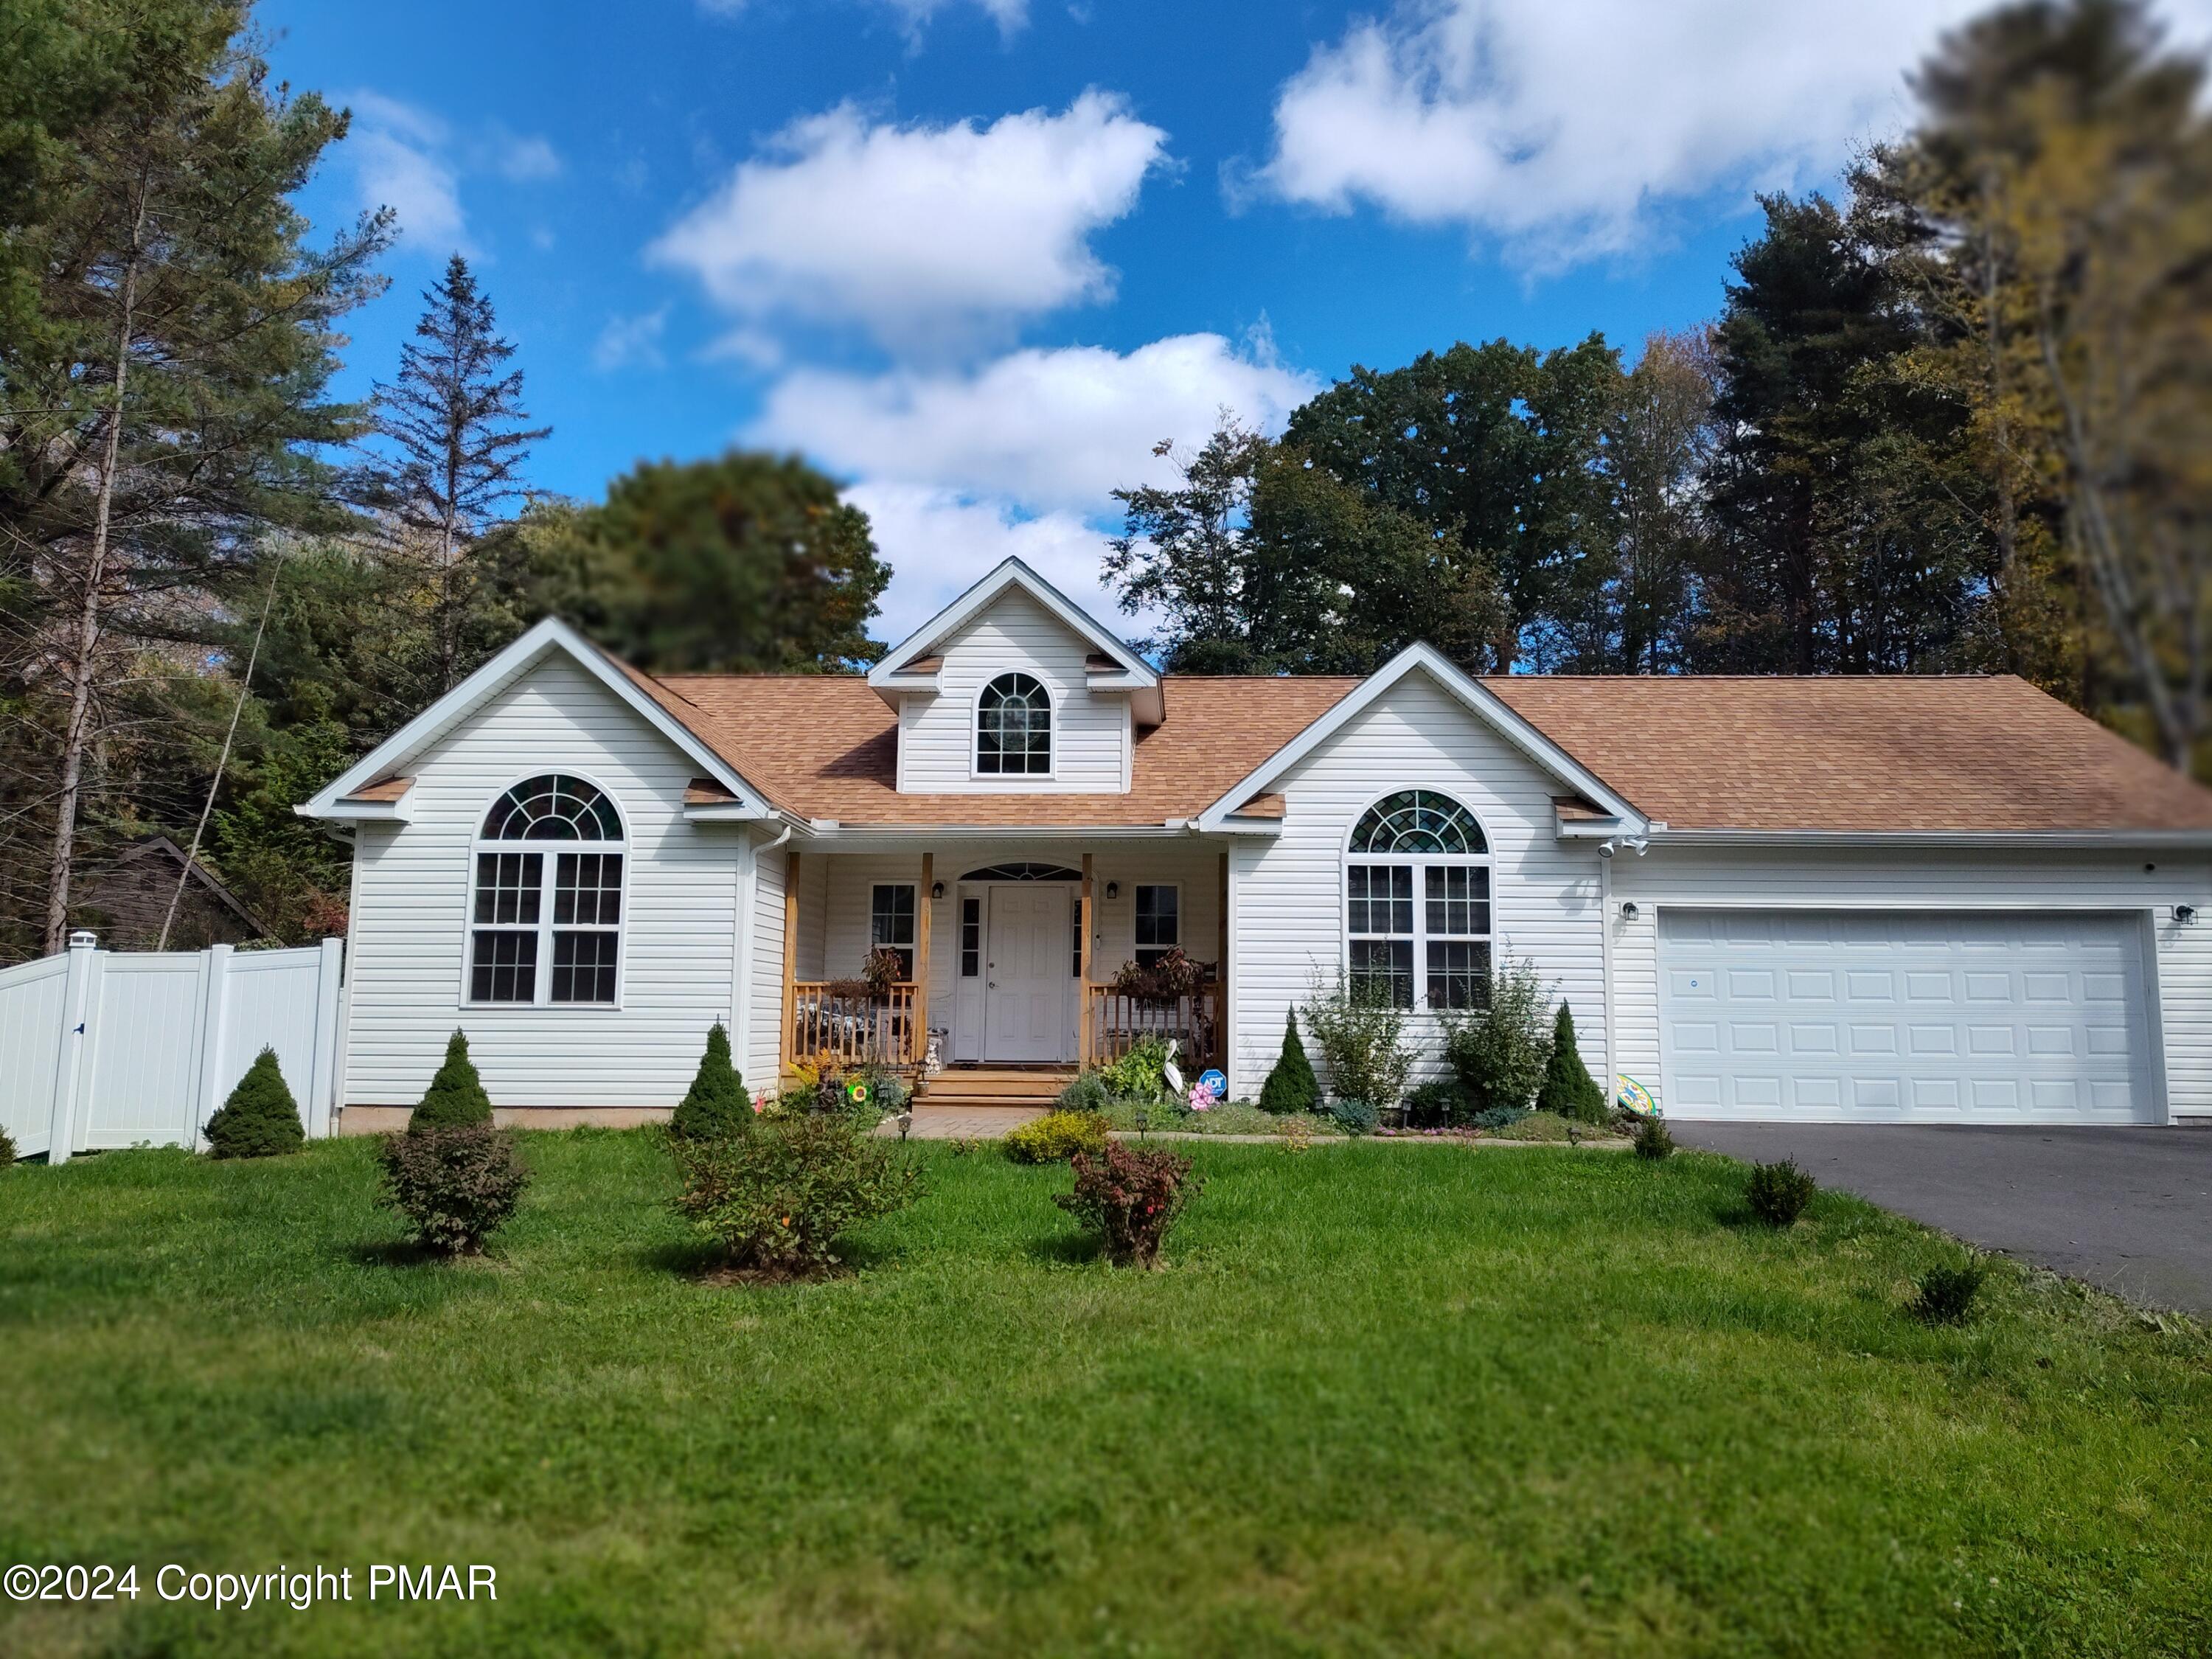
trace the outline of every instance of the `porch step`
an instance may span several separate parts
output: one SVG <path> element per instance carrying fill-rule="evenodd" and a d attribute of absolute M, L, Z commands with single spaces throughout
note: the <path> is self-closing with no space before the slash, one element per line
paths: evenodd
<path fill-rule="evenodd" d="M 1040 1066 L 1033 1067 L 949 1067 L 922 1081 L 914 1103 L 918 1109 L 1038 1109 L 1049 1107 L 1077 1073 L 1073 1066 Z"/>

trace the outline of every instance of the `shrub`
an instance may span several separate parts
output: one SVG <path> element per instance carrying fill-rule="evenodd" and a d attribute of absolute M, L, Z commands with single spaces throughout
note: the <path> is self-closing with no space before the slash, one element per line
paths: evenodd
<path fill-rule="evenodd" d="M 1279 1059 L 1263 1083 L 1257 1103 L 1262 1109 L 1277 1114 L 1309 1113 L 1316 1109 L 1321 1101 L 1320 1088 L 1297 1029 L 1295 1008 L 1286 1012 L 1285 1031 Z"/>
<path fill-rule="evenodd" d="M 1150 965 L 1141 966 L 1133 961 L 1126 963 L 1115 973 L 1109 983 L 1113 992 L 1145 1000 L 1170 1001 L 1194 994 L 1205 981 L 1206 970 L 1176 946 L 1165 951 Z"/>
<path fill-rule="evenodd" d="M 1002 1143 L 1006 1156 L 1018 1164 L 1063 1163 L 1078 1153 L 1099 1154 L 1109 1143 L 1106 1120 L 1097 1113 L 1056 1110 L 1008 1132 Z"/>
<path fill-rule="evenodd" d="M 470 1055 L 465 1034 L 458 1029 L 450 1038 L 445 1058 L 410 1120 L 410 1132 L 492 1122 L 492 1108 Z"/>
<path fill-rule="evenodd" d="M 717 1242 L 736 1267 L 778 1278 L 819 1273 L 833 1267 L 835 1239 L 860 1223 L 894 1212 L 912 1201 L 919 1187 L 915 1168 L 842 1115 L 805 1114 L 761 1122 L 752 1133 L 674 1144 L 683 1184 L 675 1206 L 702 1234 Z"/>
<path fill-rule="evenodd" d="M 890 946 L 878 946 L 870 950 L 863 962 L 862 976 L 872 997 L 886 998 L 891 988 L 904 980 L 906 975 L 904 961 L 899 951 Z"/>
<path fill-rule="evenodd" d="M 1472 1127 L 1492 1133 L 1510 1128 L 1530 1118 L 1534 1114 L 1525 1107 L 1499 1107 L 1482 1109 L 1473 1113 L 1468 1120 Z"/>
<path fill-rule="evenodd" d="M 1784 1228 L 1792 1225 L 1805 1210 L 1817 1189 L 1815 1180 L 1788 1158 L 1778 1163 L 1755 1164 L 1746 1183 L 1745 1199 L 1753 1216 L 1771 1226 Z"/>
<path fill-rule="evenodd" d="M 1079 1152 L 1073 1159 L 1076 1183 L 1072 1193 L 1055 1195 L 1055 1202 L 1103 1237 L 1106 1255 L 1117 1265 L 1156 1268 L 1163 1236 L 1188 1200 L 1199 1194 L 1203 1182 L 1193 1176 L 1189 1161 L 1171 1152 L 1138 1150 L 1109 1141 L 1100 1156 Z"/>
<path fill-rule="evenodd" d="M 1418 1128 L 1436 1128 L 1467 1123 L 1476 1115 L 1474 1105 L 1455 1078 L 1427 1080 L 1413 1088 L 1405 1099 L 1408 1126 Z"/>
<path fill-rule="evenodd" d="M 1567 1004 L 1562 1000 L 1557 1011 L 1549 1056 L 1537 1097 L 1537 1109 L 1558 1113 L 1564 1117 L 1586 1123 L 1602 1124 L 1607 1116 L 1607 1101 L 1579 1054 L 1572 1015 Z"/>
<path fill-rule="evenodd" d="M 16 1146 L 12 1138 L 4 1129 L 0 1129 L 0 1172 L 3 1172 L 13 1166 L 18 1157 Z"/>
<path fill-rule="evenodd" d="M 1978 1263 L 1971 1261 L 1961 1267 L 1936 1266 L 1919 1278 L 1911 1310 L 1916 1317 L 1929 1324 L 1956 1324 L 1964 1322 L 1970 1316 L 1974 1302 L 1986 1278 L 1986 1269 Z"/>
<path fill-rule="evenodd" d="M 283 1079 L 274 1048 L 264 1047 L 229 1095 L 222 1107 L 210 1117 L 203 1130 L 216 1158 L 241 1158 L 282 1155 L 299 1152 L 304 1145 L 304 1131 L 295 1099 Z"/>
<path fill-rule="evenodd" d="M 875 1109 L 885 1115 L 896 1115 L 905 1109 L 910 1100 L 912 1092 L 903 1078 L 896 1073 L 871 1067 L 863 1075 L 868 1087 L 868 1103 Z"/>
<path fill-rule="evenodd" d="M 1328 1070 L 1330 1092 L 1341 1098 L 1365 1102 L 1376 1108 L 1396 1107 L 1403 1095 L 1414 1057 L 1404 1040 L 1405 1014 L 1382 989 L 1339 977 L 1332 982 L 1316 976 L 1305 1009 L 1309 1024 Z"/>
<path fill-rule="evenodd" d="M 1533 963 L 1524 959 L 1506 961 L 1492 977 L 1486 1010 L 1449 1014 L 1445 1022 L 1445 1054 L 1476 1110 L 1530 1107 L 1545 1080 L 1553 1042 L 1545 1024 L 1549 1003 L 1547 990 Z"/>
<path fill-rule="evenodd" d="M 1097 1113 L 1104 1111 L 1112 1103 L 1113 1097 L 1101 1074 L 1094 1071 L 1081 1073 L 1073 1079 L 1059 1096 L 1056 1105 L 1058 1110 L 1064 1113 Z"/>
<path fill-rule="evenodd" d="M 1372 1133 L 1379 1124 L 1379 1115 L 1375 1107 L 1364 1101 L 1355 1099 L 1340 1099 L 1330 1102 L 1323 1109 L 1324 1115 L 1347 1136 L 1358 1137 Z"/>
<path fill-rule="evenodd" d="M 447 1255 L 478 1254 L 485 1239 L 512 1216 L 530 1179 L 510 1133 L 482 1121 L 424 1127 L 411 1124 L 408 1132 L 385 1137 L 382 1156 L 385 1182 L 384 1203 L 407 1216 L 424 1246 Z"/>
<path fill-rule="evenodd" d="M 1484 1118 L 1504 1118 L 1504 1121 L 1492 1132 L 1499 1139 L 1520 1142 L 1562 1143 L 1572 1140 L 1576 1128 L 1569 1121 L 1553 1113 L 1528 1111 L 1516 1109 L 1492 1109 L 1492 1112 L 1482 1115 Z"/>
<path fill-rule="evenodd" d="M 701 1062 L 687 1093 L 675 1110 L 670 1124 L 671 1132 L 680 1139 L 701 1139 L 740 1132 L 750 1126 L 755 1116 L 740 1073 L 733 1064 L 728 1032 L 719 1020 L 711 1026 Z"/>
<path fill-rule="evenodd" d="M 1162 1038 L 1148 1036 L 1139 1039 L 1123 1057 L 1099 1069 L 1100 1079 L 1113 1097 L 1144 1101 L 1158 1101 L 1166 1097 L 1164 1069 L 1169 1055 L 1169 1047 Z"/>
<path fill-rule="evenodd" d="M 1656 1115 L 1644 1115 L 1638 1120 L 1634 1139 L 1634 1151 L 1638 1158 L 1653 1161 L 1662 1160 L 1675 1152 L 1675 1145 L 1662 1119 Z"/>

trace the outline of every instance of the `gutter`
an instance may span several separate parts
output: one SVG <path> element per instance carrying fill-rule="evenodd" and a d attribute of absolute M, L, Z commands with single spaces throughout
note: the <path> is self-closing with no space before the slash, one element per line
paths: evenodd
<path fill-rule="evenodd" d="M 1656 843 L 1694 847 L 1808 847 L 1880 849 L 2087 850 L 2092 851 L 2160 850 L 2212 852 L 2212 830 L 1928 831 L 1768 830 L 1674 828 L 1654 823 L 1650 839 Z"/>

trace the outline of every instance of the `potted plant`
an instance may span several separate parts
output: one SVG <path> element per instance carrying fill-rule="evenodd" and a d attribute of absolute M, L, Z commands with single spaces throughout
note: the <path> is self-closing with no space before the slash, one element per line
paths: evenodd
<path fill-rule="evenodd" d="M 1177 946 L 1165 951 L 1152 963 L 1144 967 L 1129 961 L 1115 972 L 1110 986 L 1114 993 L 1146 1002 L 1170 1003 L 1195 994 L 1206 979 L 1204 969 Z"/>
<path fill-rule="evenodd" d="M 890 946 L 878 946 L 870 950 L 864 960 L 862 975 L 871 996 L 878 1001 L 888 1000 L 892 988 L 905 979 L 905 966 L 900 952 Z"/>

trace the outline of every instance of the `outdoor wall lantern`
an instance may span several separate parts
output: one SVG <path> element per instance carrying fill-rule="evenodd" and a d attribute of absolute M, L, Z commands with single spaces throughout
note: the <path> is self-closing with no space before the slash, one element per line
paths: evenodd
<path fill-rule="evenodd" d="M 1105 895 L 1109 901 L 1118 899 L 1119 892 L 1119 885 L 1117 881 L 1109 881 L 1106 884 Z"/>
<path fill-rule="evenodd" d="M 2175 922 L 2183 925 L 2188 925 L 2195 921 L 2197 913 L 2197 907 L 2186 903 L 2176 905 L 2173 913 Z"/>
<path fill-rule="evenodd" d="M 940 900 L 945 896 L 945 884 L 941 880 L 932 883 L 931 896 L 933 900 Z"/>
<path fill-rule="evenodd" d="M 1620 908 L 1620 916 L 1623 921 L 1632 922 L 1637 920 L 1640 914 L 1639 908 L 1634 901 L 1623 902 Z"/>

